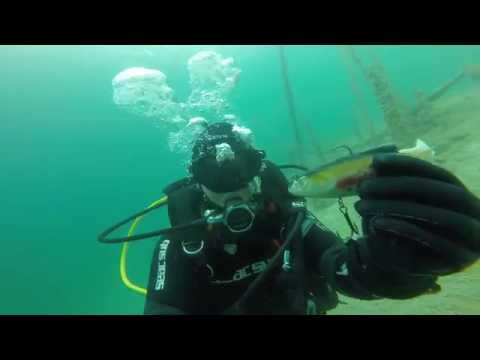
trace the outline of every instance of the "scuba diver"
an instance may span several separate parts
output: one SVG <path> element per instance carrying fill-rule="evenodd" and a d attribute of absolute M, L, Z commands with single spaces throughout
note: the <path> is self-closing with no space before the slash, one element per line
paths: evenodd
<path fill-rule="evenodd" d="M 358 187 L 359 200 L 354 206 L 362 218 L 362 234 L 345 242 L 307 210 L 305 198 L 291 194 L 288 190 L 288 181 L 278 166 L 265 158 L 265 152 L 255 149 L 238 127 L 224 121 L 207 125 L 194 143 L 188 177 L 169 186 L 164 191 L 168 198 L 168 213 L 173 230 L 159 240 L 153 254 L 144 310 L 145 315 L 214 314 L 325 314 L 339 304 L 338 293 L 362 300 L 388 299 L 407 299 L 441 290 L 437 282 L 440 277 L 462 271 L 479 259 L 480 249 L 480 201 L 450 172 L 426 161 L 399 154 L 375 154 L 373 158 L 374 177 L 363 180 Z"/>

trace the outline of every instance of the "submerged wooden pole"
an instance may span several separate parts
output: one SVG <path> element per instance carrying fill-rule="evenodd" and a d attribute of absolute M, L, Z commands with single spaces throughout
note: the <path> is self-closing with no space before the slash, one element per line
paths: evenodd
<path fill-rule="evenodd" d="M 412 113 L 415 114 L 419 113 L 426 105 L 434 102 L 445 94 L 449 90 L 464 79 L 469 78 L 474 81 L 480 81 L 480 65 L 478 64 L 466 65 L 463 70 L 445 83 L 435 90 L 429 95 L 419 104 L 413 109 Z"/>
<path fill-rule="evenodd" d="M 408 117 L 409 111 L 403 107 L 403 103 L 393 89 L 385 68 L 379 58 L 370 50 L 369 52 L 373 63 L 367 66 L 363 64 L 358 55 L 353 52 L 351 54 L 352 58 L 362 71 L 365 78 L 372 88 L 373 92 L 384 115 L 384 120 L 390 134 L 395 142 L 400 146 L 404 146 L 412 141 L 413 136 L 408 126 Z"/>
<path fill-rule="evenodd" d="M 310 137 L 310 142 L 315 154 L 320 161 L 325 162 L 326 162 L 326 160 L 323 148 L 320 144 L 320 142 L 317 136 L 316 137 L 316 132 L 308 118 L 304 116 L 300 112 L 300 118 L 303 119 L 305 124 L 307 128 L 306 130 Z"/>
<path fill-rule="evenodd" d="M 364 132 L 367 132 L 367 138 L 372 138 L 375 134 L 375 130 L 372 119 L 369 114 L 366 99 L 358 84 L 357 77 L 353 68 L 355 62 L 360 67 L 362 72 L 364 72 L 364 68 L 355 52 L 354 46 L 341 46 L 340 48 L 343 55 L 344 62 L 346 66 L 350 81 L 350 86 L 355 99 L 357 110 L 357 126 L 360 138 L 363 137 Z M 367 128 L 361 130 L 359 129 L 364 126 Z"/>
<path fill-rule="evenodd" d="M 303 165 L 303 148 L 301 140 L 299 125 L 295 107 L 294 98 L 289 79 L 288 74 L 288 66 L 287 61 L 285 55 L 283 46 L 278 46 L 278 48 L 281 66 L 281 71 L 284 84 L 285 93 L 288 107 L 289 111 L 289 115 L 293 126 L 296 144 L 298 154 L 298 159 Z"/>
<path fill-rule="evenodd" d="M 462 70 L 462 72 L 458 74 L 453 78 L 438 88 L 429 95 L 426 100 L 429 102 L 432 102 L 436 100 L 440 97 L 456 84 L 460 82 L 465 76 L 465 74 Z"/>

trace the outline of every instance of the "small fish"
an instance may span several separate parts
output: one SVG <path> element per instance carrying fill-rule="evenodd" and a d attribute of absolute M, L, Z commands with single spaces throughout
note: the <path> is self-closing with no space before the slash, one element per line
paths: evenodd
<path fill-rule="evenodd" d="M 396 145 L 386 145 L 374 148 L 351 156 L 343 157 L 313 170 L 294 180 L 289 187 L 289 192 L 296 196 L 322 198 L 336 198 L 340 196 L 351 196 L 356 195 L 356 189 L 360 181 L 373 175 L 373 170 L 371 167 L 374 155 L 380 153 L 397 153 L 414 157 L 426 160 L 431 160 L 434 155 L 434 151 L 427 145 L 422 140 L 418 139 L 415 146 L 416 147 L 399 150 Z"/>

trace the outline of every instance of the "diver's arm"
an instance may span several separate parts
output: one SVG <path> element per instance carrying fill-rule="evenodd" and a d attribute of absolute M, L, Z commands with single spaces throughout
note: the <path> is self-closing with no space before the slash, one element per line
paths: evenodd
<path fill-rule="evenodd" d="M 194 313 L 196 306 L 195 302 L 199 297 L 197 296 L 199 282 L 194 271 L 194 263 L 184 255 L 178 243 L 165 239 L 157 244 L 153 255 L 144 310 L 144 315 L 185 315 Z"/>

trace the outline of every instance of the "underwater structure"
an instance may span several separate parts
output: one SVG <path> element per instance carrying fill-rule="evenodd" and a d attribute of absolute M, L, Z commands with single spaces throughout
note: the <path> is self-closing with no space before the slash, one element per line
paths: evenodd
<path fill-rule="evenodd" d="M 356 120 L 354 123 L 354 131 L 358 139 L 362 142 L 367 141 L 375 135 L 376 131 L 371 117 L 369 113 L 364 93 L 361 89 L 355 69 L 355 55 L 353 47 L 349 46 L 340 46 L 342 57 L 346 67 L 352 92 L 354 96 L 353 109 L 356 116 Z"/>
<path fill-rule="evenodd" d="M 371 53 L 372 60 L 370 64 L 365 64 L 359 57 L 353 46 L 346 46 L 345 50 L 352 62 L 356 64 L 363 74 L 365 79 L 371 87 L 374 95 L 383 114 L 385 123 L 387 129 L 388 137 L 399 146 L 406 146 L 410 144 L 414 141 L 414 136 L 413 131 L 409 125 L 412 123 L 411 111 L 403 100 L 393 88 L 392 83 L 384 66 L 378 57 Z"/>
<path fill-rule="evenodd" d="M 293 128 L 294 132 L 296 149 L 296 153 L 294 157 L 300 162 L 298 163 L 304 164 L 304 150 L 303 148 L 298 118 L 295 105 L 294 96 L 291 86 L 288 74 L 288 65 L 283 46 L 277 46 L 281 68 L 281 72 L 282 78 L 284 85 L 285 95 L 289 112 L 289 116 L 292 123 Z"/>

